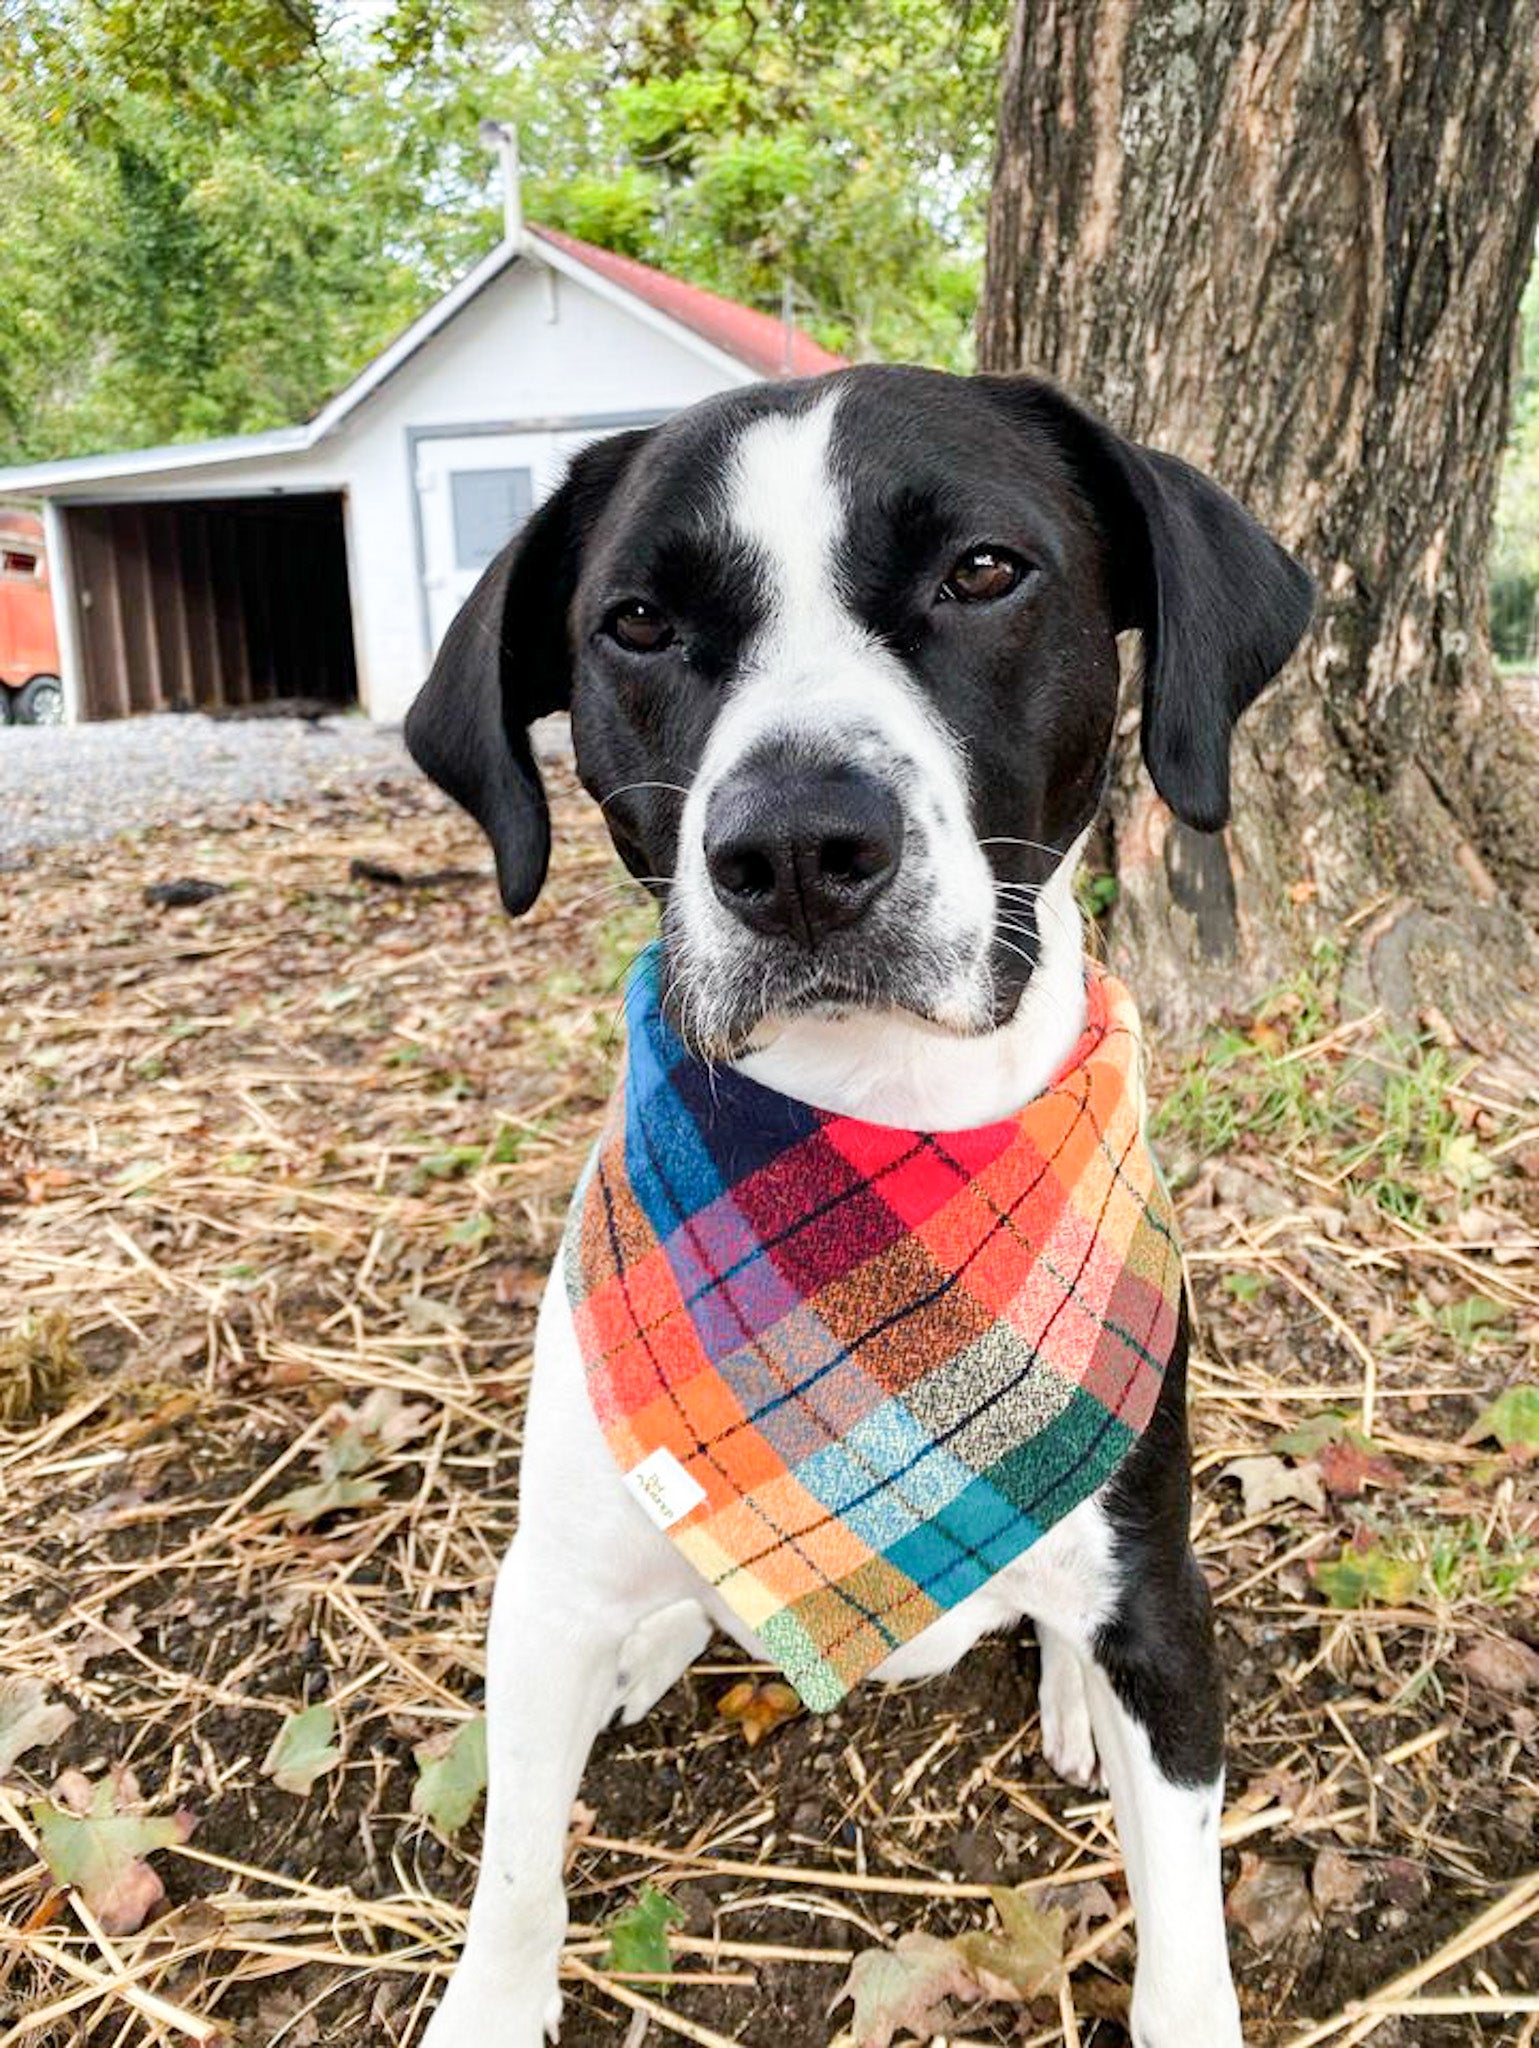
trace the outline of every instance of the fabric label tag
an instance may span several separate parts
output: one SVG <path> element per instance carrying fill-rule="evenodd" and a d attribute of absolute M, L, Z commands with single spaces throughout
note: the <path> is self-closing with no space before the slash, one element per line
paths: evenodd
<path fill-rule="evenodd" d="M 659 1447 L 625 1475 L 625 1482 L 648 1516 L 660 1530 L 667 1531 L 707 1498 L 706 1492 L 666 1447 Z"/>

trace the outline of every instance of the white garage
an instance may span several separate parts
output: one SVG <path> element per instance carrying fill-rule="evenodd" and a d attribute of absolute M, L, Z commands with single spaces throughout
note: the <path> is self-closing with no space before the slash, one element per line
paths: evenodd
<path fill-rule="evenodd" d="M 95 719 L 177 707 L 208 709 L 298 697 L 361 706 L 381 721 L 402 717 L 455 610 L 486 562 L 556 482 L 573 450 L 603 431 L 653 423 L 705 395 L 759 380 L 837 368 L 839 359 L 781 321 L 555 231 L 529 226 L 503 242 L 306 425 L 259 434 L 0 470 L 0 497 L 42 500 L 68 716 Z"/>

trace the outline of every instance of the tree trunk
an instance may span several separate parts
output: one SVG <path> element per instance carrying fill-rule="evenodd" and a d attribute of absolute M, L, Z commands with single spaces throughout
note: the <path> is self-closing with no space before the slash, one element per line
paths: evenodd
<path fill-rule="evenodd" d="M 1006 62 L 979 345 L 982 366 L 1046 373 L 1127 431 L 1206 467 L 1298 551 L 1320 579 L 1318 620 L 1289 670 L 1243 722 L 1235 744 L 1235 825 L 1211 841 L 1172 822 L 1130 765 L 1120 776 L 1111 826 L 1119 891 L 1111 936 L 1149 1011 L 1176 1034 L 1281 979 L 1319 935 L 1349 931 L 1349 988 L 1398 1017 L 1445 1019 L 1476 1048 L 1526 1063 L 1539 1045 L 1539 743 L 1494 676 L 1487 633 L 1486 559 L 1515 366 L 1519 305 L 1539 220 L 1539 0 L 1019 0 Z"/>

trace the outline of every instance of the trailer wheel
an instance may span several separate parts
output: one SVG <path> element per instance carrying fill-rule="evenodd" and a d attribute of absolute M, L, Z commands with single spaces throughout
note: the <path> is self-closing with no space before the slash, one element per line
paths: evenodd
<path fill-rule="evenodd" d="M 12 702 L 12 717 L 16 723 L 38 725 L 61 725 L 64 719 L 64 694 L 61 680 L 57 676 L 39 675 L 31 678 L 14 696 Z"/>

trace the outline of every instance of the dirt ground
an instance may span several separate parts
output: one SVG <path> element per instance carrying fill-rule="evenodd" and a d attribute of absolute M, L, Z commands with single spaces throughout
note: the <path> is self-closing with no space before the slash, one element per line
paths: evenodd
<path fill-rule="evenodd" d="M 0 898 L 0 1925 L 0 2044 L 405 2044 L 417 2040 L 455 1948 L 475 1866 L 478 1814 L 451 1840 L 411 1810 L 422 1744 L 447 1740 L 479 1706 L 486 1596 L 511 1524 L 533 1305 L 616 1059 L 620 979 L 649 922 L 564 770 L 557 771 L 554 881 L 522 925 L 497 913 L 484 846 L 439 797 L 406 776 L 235 819 L 36 855 Z M 1533 1410 L 1509 1391 L 1539 1380 L 1539 1109 L 1493 1096 L 1462 1049 L 1336 1014 L 1330 948 L 1313 976 L 1254 1016 L 1224 1020 L 1196 1062 L 1161 1074 L 1162 1152 L 1179 1192 L 1196 1306 L 1197 1547 L 1215 1590 L 1232 1688 L 1226 1867 L 1237 1978 L 1253 2045 L 1533 2043 L 1539 2036 L 1539 1686 Z M 851 2007 L 829 2009 L 860 1950 L 994 1924 L 987 1886 L 1077 1882 L 1072 1990 L 957 2009 L 949 2041 L 1117 2048 L 1131 1960 L 1119 1859 L 1105 1801 L 1055 1782 L 1039 1755 L 1032 1643 L 990 1641 L 942 1683 L 865 1693 L 826 1719 L 792 1718 L 751 1749 L 719 1702 L 749 1672 L 721 1643 L 641 1726 L 600 1740 L 574 1825 L 566 2044 L 847 2044 Z M 83 1796 L 178 1822 L 147 1858 L 168 1896 L 119 1934 L 53 1876 L 37 1844 Z M 614 1975 L 605 1928 L 650 1880 L 678 1904 L 669 1983 Z M 279 1788 L 268 1753 L 287 1716 L 330 1705 L 336 1750 L 305 1792 Z M 150 906 L 145 887 L 193 877 L 227 886 L 198 905 Z M 38 1738 L 8 1754 L 6 1704 Z"/>

